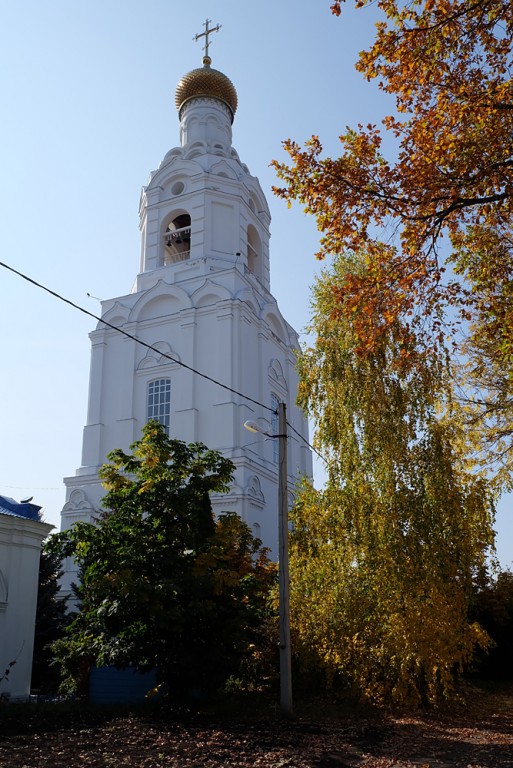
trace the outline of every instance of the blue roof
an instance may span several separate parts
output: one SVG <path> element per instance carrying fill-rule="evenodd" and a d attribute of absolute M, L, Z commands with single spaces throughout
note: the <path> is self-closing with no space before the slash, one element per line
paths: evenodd
<path fill-rule="evenodd" d="M 18 502 L 11 498 L 0 495 L 0 513 L 32 520 L 39 521 L 40 517 L 39 513 L 42 508 L 39 506 L 28 502 L 22 503 Z"/>

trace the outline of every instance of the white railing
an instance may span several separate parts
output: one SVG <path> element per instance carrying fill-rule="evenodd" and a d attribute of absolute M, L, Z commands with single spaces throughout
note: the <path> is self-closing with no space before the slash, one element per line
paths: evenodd
<path fill-rule="evenodd" d="M 190 241 L 191 233 L 191 226 L 187 227 L 183 227 L 179 229 L 171 231 L 167 231 L 164 236 L 167 245 L 175 244 L 176 245 L 180 244 L 185 241 Z"/>

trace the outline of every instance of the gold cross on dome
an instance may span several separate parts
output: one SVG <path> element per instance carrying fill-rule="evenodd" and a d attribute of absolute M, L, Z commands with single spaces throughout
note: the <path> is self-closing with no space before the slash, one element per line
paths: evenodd
<path fill-rule="evenodd" d="M 193 38 L 194 42 L 198 40 L 202 37 L 205 37 L 205 45 L 203 49 L 205 53 L 205 57 L 209 57 L 209 35 L 214 32 L 219 31 L 222 25 L 218 24 L 214 28 L 209 28 L 209 23 L 212 21 L 207 18 L 206 22 L 204 23 L 205 31 L 201 33 L 196 34 Z"/>

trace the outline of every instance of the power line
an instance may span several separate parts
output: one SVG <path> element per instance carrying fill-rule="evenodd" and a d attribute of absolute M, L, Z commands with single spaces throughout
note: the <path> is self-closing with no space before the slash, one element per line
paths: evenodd
<path fill-rule="evenodd" d="M 62 492 L 62 487 L 38 487 L 32 486 L 29 482 L 22 486 L 14 486 L 5 484 L 0 481 L 0 487 L 12 489 L 17 490 L 25 490 L 28 488 L 32 491 L 44 490 L 45 491 L 57 491 Z"/>
<path fill-rule="evenodd" d="M 42 284 L 25 274 L 1 261 L 0 266 L 10 271 L 35 286 L 43 290 L 59 300 L 117 332 L 165 358 L 220 387 L 272 413 L 277 413 L 272 407 L 268 406 L 253 398 L 240 392 L 175 358 L 168 354 L 145 342 L 121 328 L 112 324 L 95 314 Z M 295 432 L 302 441 L 322 459 L 326 461 L 320 453 L 287 421 L 288 426 Z"/>
<path fill-rule="evenodd" d="M 294 426 L 287 421 L 287 426 L 315 453 L 320 458 L 327 464 L 327 459 L 312 445 L 294 428 Z"/>
<path fill-rule="evenodd" d="M 145 342 L 121 328 L 112 324 L 86 309 L 59 294 L 21 272 L 0 261 L 0 266 L 16 274 L 28 282 L 45 291 L 51 295 L 96 320 L 106 326 L 120 333 L 141 345 L 155 352 L 160 356 L 170 360 L 180 366 L 238 396 L 251 402 L 271 412 L 273 409 L 246 395 L 193 368 L 168 354 L 163 352 L 152 345 Z"/>

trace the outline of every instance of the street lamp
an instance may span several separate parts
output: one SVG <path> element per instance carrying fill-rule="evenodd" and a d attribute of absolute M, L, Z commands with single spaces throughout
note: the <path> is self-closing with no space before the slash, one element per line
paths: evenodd
<path fill-rule="evenodd" d="M 279 450 L 278 459 L 279 468 L 278 483 L 278 531 L 279 535 L 278 546 L 279 582 L 279 633 L 280 655 L 280 705 L 282 716 L 292 716 L 292 686 L 291 663 L 290 622 L 290 594 L 289 571 L 288 530 L 287 454 L 287 438 L 286 405 L 280 402 L 278 406 L 278 435 L 273 435 L 262 429 L 255 421 L 245 421 L 244 426 L 248 431 L 261 433 L 268 437 L 278 439 Z"/>

